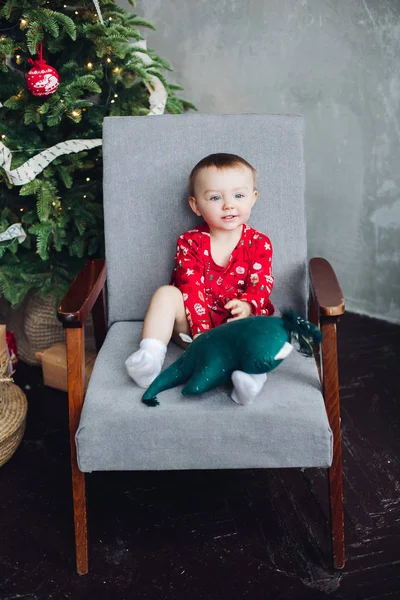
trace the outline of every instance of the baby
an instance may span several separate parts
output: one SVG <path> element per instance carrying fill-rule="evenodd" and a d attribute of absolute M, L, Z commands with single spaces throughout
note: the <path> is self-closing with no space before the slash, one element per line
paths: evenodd
<path fill-rule="evenodd" d="M 140 387 L 147 388 L 162 369 L 168 344 L 171 338 L 182 347 L 188 346 L 183 341 L 190 334 L 193 339 L 202 333 L 221 324 L 253 315 L 273 315 L 274 308 L 269 299 L 273 287 L 272 266 L 272 247 L 269 238 L 246 224 L 258 196 L 255 186 L 255 169 L 245 160 L 237 155 L 221 153 L 207 156 L 194 167 L 189 178 L 189 204 L 194 213 L 203 218 L 204 223 L 178 237 L 174 268 L 170 284 L 158 288 L 152 297 L 144 322 L 140 348 L 126 360 L 125 365 L 130 376 Z M 252 375 L 235 370 L 232 375 L 233 391 L 231 396 L 234 401 L 241 404 L 249 404 L 260 391 L 266 379 L 266 374 Z"/>

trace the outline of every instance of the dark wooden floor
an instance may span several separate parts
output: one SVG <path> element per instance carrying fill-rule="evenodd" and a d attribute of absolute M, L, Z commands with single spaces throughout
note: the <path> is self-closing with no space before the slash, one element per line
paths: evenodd
<path fill-rule="evenodd" d="M 66 394 L 42 387 L 40 369 L 21 365 L 15 380 L 25 389 L 30 404 L 25 438 L 15 455 L 0 471 L 0 600 L 95 599 L 265 599 L 400 599 L 400 359 L 400 327 L 355 315 L 345 315 L 340 325 L 340 352 L 347 563 L 342 573 L 330 569 L 330 542 L 327 518 L 326 472 L 317 469 L 297 470 L 91 474 L 88 478 L 90 573 L 82 578 L 75 574 L 69 459 Z"/>

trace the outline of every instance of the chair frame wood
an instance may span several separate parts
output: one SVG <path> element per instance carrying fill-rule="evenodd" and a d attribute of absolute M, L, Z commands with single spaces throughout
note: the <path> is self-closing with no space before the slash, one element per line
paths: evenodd
<path fill-rule="evenodd" d="M 85 353 L 84 330 L 87 317 L 92 312 L 96 345 L 98 351 L 106 336 L 107 328 L 105 294 L 106 278 L 106 263 L 102 258 L 89 261 L 71 284 L 70 289 L 58 308 L 58 317 L 66 330 L 69 414 L 73 503 L 77 572 L 82 575 L 88 573 L 88 544 L 85 475 L 78 468 L 75 436 L 79 423 L 84 400 L 85 378 Z M 310 293 L 309 298 L 309 319 L 321 327 L 323 334 L 321 349 L 316 352 L 316 357 L 328 418 L 333 434 L 333 462 L 328 471 L 333 562 L 334 569 L 344 568 L 344 524 L 342 474 L 342 459 L 337 348 L 337 322 L 345 309 L 343 295 L 336 276 L 330 264 L 324 258 L 312 258 L 309 264 Z"/>

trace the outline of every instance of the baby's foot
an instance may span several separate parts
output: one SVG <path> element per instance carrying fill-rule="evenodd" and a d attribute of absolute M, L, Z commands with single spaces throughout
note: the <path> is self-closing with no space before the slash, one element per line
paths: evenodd
<path fill-rule="evenodd" d="M 237 370 L 232 373 L 231 379 L 234 387 L 230 397 L 238 404 L 247 405 L 252 403 L 261 390 L 267 378 L 267 373 L 257 374 L 249 374 L 239 370 Z"/>
<path fill-rule="evenodd" d="M 166 351 L 166 345 L 162 342 L 154 338 L 145 338 L 140 344 L 139 350 L 129 356 L 125 363 L 126 368 L 129 375 L 136 383 L 139 387 L 148 388 L 153 381 L 161 371 L 164 362 Z"/>

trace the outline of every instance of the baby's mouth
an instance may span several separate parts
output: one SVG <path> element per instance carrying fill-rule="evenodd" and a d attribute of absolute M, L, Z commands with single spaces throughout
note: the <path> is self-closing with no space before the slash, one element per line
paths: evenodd
<path fill-rule="evenodd" d="M 236 216 L 238 215 L 228 215 L 223 217 L 222 218 L 222 219 L 231 220 L 238 217 Z"/>

